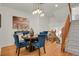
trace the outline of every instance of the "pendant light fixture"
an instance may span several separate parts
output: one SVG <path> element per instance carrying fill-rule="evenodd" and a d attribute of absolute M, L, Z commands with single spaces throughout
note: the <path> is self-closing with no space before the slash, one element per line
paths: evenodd
<path fill-rule="evenodd" d="M 38 3 L 37 8 L 31 13 L 34 15 L 38 14 L 38 15 L 42 17 L 43 15 L 44 17 L 44 13 L 43 10 L 40 9 L 41 5 L 42 4 Z"/>

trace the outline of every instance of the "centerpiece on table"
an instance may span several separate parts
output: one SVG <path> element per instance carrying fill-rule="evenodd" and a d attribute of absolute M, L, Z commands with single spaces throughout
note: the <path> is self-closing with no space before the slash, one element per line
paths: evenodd
<path fill-rule="evenodd" d="M 31 37 L 34 36 L 34 32 L 32 28 L 31 28 L 29 32 L 29 33 Z"/>
<path fill-rule="evenodd" d="M 28 35 L 27 35 L 20 36 L 24 39 L 28 38 Z"/>

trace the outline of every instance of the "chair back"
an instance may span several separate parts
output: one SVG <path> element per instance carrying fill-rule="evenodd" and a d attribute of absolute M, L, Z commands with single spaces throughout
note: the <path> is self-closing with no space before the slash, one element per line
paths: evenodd
<path fill-rule="evenodd" d="M 44 31 L 39 33 L 45 35 L 46 39 L 47 37 L 48 31 Z"/>
<path fill-rule="evenodd" d="M 46 34 L 48 34 L 48 31 L 42 31 Z"/>
<path fill-rule="evenodd" d="M 42 31 L 44 32 L 40 32 L 40 34 L 46 34 L 47 36 L 48 32 L 49 31 Z"/>
<path fill-rule="evenodd" d="M 15 31 L 14 34 L 20 34 L 18 33 L 25 35 L 29 33 L 29 31 Z"/>
<path fill-rule="evenodd" d="M 15 31 L 14 34 L 22 33 L 22 31 Z"/>
<path fill-rule="evenodd" d="M 45 36 L 47 35 L 41 34 L 39 36 L 38 34 L 38 39 L 39 47 L 43 47 L 45 44 Z"/>
<path fill-rule="evenodd" d="M 29 33 L 29 31 L 23 31 L 23 35 L 25 35 Z"/>
<path fill-rule="evenodd" d="M 14 34 L 13 36 L 15 41 L 16 46 L 20 45 L 19 44 L 19 39 L 18 35 Z"/>

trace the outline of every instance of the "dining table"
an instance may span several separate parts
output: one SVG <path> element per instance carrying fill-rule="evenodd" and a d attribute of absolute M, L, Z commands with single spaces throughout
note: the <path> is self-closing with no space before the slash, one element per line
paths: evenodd
<path fill-rule="evenodd" d="M 22 37 L 25 41 L 29 41 L 29 52 L 31 52 L 35 50 L 34 46 L 32 44 L 33 42 L 37 42 L 38 40 L 38 35 L 32 35 L 34 36 L 27 35 L 23 35 Z"/>

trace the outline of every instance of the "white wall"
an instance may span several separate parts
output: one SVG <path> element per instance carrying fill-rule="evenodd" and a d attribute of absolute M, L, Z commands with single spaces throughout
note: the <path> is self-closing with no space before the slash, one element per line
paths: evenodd
<path fill-rule="evenodd" d="M 73 8 L 72 9 L 72 20 L 79 20 L 79 19 L 77 19 L 75 18 L 77 14 L 79 17 L 79 7 L 75 7 Z"/>
<path fill-rule="evenodd" d="M 43 31 L 48 31 L 49 27 L 49 19 L 45 16 L 43 17 L 38 18 L 40 19 L 39 22 L 40 22 L 39 25 L 40 29 L 38 30 Z"/>
<path fill-rule="evenodd" d="M 46 16 L 42 17 L 38 16 L 40 15 L 35 16 L 37 15 L 33 15 L 28 19 L 33 19 L 31 20 L 30 21 L 30 25 L 34 30 L 35 33 L 39 34 L 40 31 L 43 31 L 48 30 L 49 20 Z"/>
<path fill-rule="evenodd" d="M 0 35 L 0 47 L 3 47 L 14 43 L 14 41 L 12 37 L 13 37 L 13 32 L 14 30 L 12 28 L 12 16 L 19 16 L 28 18 L 28 15 L 23 12 L 12 9 L 3 7 L 0 6 L 0 10 L 1 18 L 1 22 Z"/>
<path fill-rule="evenodd" d="M 60 9 L 55 11 L 53 16 L 50 18 L 49 29 L 56 29 L 57 33 L 56 31 L 57 36 L 60 30 L 61 30 L 64 25 L 66 20 L 69 13 L 68 11 L 68 7 L 65 7 Z"/>
<path fill-rule="evenodd" d="M 38 16 L 34 15 L 36 16 L 32 15 L 31 17 L 31 14 L 29 18 L 30 22 L 30 27 L 33 28 L 34 32 L 37 33 L 39 32 L 39 21 Z"/>
<path fill-rule="evenodd" d="M 64 26 L 66 19 L 68 15 L 68 8 L 66 6 L 65 8 L 61 8 L 61 9 L 55 11 L 53 16 L 50 18 L 50 22 L 49 26 L 51 29 L 51 27 L 55 28 L 60 29 Z"/>

